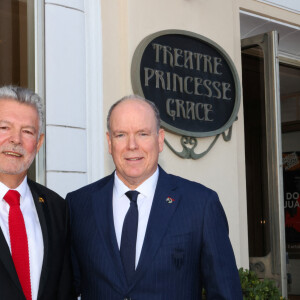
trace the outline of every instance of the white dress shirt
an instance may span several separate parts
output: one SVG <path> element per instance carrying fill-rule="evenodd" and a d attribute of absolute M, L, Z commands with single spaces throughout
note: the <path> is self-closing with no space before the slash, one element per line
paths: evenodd
<path fill-rule="evenodd" d="M 143 244 L 147 226 L 151 208 L 159 174 L 158 167 L 154 174 L 139 186 L 135 189 L 140 193 L 137 200 L 138 212 L 138 226 L 136 248 L 136 255 L 135 266 L 137 267 L 141 252 Z M 120 180 L 115 172 L 114 178 L 113 197 L 113 214 L 115 230 L 117 240 L 119 248 L 120 249 L 121 238 L 123 225 L 124 220 L 127 212 L 130 206 L 130 201 L 125 193 L 130 190 L 124 183 Z"/>
<path fill-rule="evenodd" d="M 27 176 L 23 181 L 16 189 L 20 194 L 20 208 L 22 212 L 25 224 L 28 242 L 29 250 L 30 275 L 31 279 L 31 284 L 32 298 L 33 300 L 37 299 L 40 278 L 44 254 L 44 249 L 43 238 L 41 229 L 36 209 L 30 189 L 27 183 Z M 9 188 L 0 181 L 0 225 L 1 229 L 11 252 L 10 236 L 9 233 L 8 216 L 10 207 L 7 203 L 3 198 L 9 189 Z"/>

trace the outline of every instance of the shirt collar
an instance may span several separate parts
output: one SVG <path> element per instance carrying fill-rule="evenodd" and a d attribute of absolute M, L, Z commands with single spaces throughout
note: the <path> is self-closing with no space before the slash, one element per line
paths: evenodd
<path fill-rule="evenodd" d="M 152 175 L 139 186 L 136 189 L 139 193 L 146 197 L 153 197 L 156 187 L 158 179 L 159 173 L 159 168 L 157 168 L 153 175 Z M 126 192 L 130 190 L 130 188 L 125 185 L 120 179 L 115 172 L 114 175 L 114 186 L 116 194 L 118 198 L 122 197 Z"/>
<path fill-rule="evenodd" d="M 13 190 L 17 190 L 20 193 L 21 197 L 20 201 L 22 201 L 24 198 L 27 192 L 28 186 L 27 181 L 27 177 L 26 175 L 24 179 L 18 187 Z M 0 182 L 0 199 L 4 199 L 3 198 L 10 188 L 5 185 L 4 183 Z"/>

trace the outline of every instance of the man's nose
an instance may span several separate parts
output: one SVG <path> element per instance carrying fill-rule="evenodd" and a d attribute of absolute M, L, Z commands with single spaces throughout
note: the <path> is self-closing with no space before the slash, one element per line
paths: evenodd
<path fill-rule="evenodd" d="M 135 135 L 130 135 L 129 138 L 128 144 L 128 148 L 131 150 L 133 150 L 137 148 L 138 148 L 137 140 L 136 139 Z"/>
<path fill-rule="evenodd" d="M 17 130 L 12 130 L 11 133 L 10 138 L 10 142 L 16 144 L 20 144 L 21 142 L 21 132 Z"/>

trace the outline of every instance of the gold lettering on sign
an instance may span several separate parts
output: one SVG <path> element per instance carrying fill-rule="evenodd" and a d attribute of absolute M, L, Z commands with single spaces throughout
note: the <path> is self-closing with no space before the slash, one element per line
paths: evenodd
<path fill-rule="evenodd" d="M 199 77 L 185 76 L 183 77 L 174 72 L 172 73 L 146 67 L 144 67 L 145 86 L 153 86 L 157 89 L 167 90 L 171 90 L 174 92 L 179 92 L 183 94 L 202 96 L 209 98 L 214 98 L 222 100 L 231 100 L 229 93 L 231 90 L 231 84 L 227 82 L 213 81 Z"/>
<path fill-rule="evenodd" d="M 219 69 L 221 68 L 222 64 L 222 58 L 216 57 L 201 53 L 197 53 L 185 50 L 178 48 L 173 48 L 169 46 L 161 45 L 153 42 L 152 46 L 155 51 L 155 62 L 160 63 L 174 67 L 174 66 L 192 70 L 202 71 L 203 72 L 213 74 L 222 75 Z"/>
<path fill-rule="evenodd" d="M 198 102 L 196 105 L 194 102 L 189 101 L 185 101 L 181 99 L 176 99 L 168 98 L 166 102 L 166 109 L 167 115 L 169 115 L 174 121 L 176 118 L 191 119 L 193 120 L 208 121 L 210 122 L 214 120 L 211 117 L 211 113 L 213 112 L 213 108 L 212 104 L 206 103 L 202 103 Z"/>
<path fill-rule="evenodd" d="M 156 43 L 151 43 L 154 52 L 155 62 L 157 66 L 161 66 L 165 65 L 171 67 L 171 71 L 167 71 L 157 68 L 144 67 L 144 86 L 166 91 L 170 91 L 182 94 L 182 99 L 167 98 L 166 103 L 166 112 L 174 121 L 179 118 L 186 120 L 191 120 L 209 122 L 213 122 L 214 110 L 212 99 L 220 101 L 232 101 L 231 93 L 232 89 L 231 83 L 227 82 L 222 78 L 223 58 L 205 53 L 195 52 Z M 193 76 L 179 75 L 180 69 L 187 70 L 193 70 Z M 188 100 L 182 100 L 187 97 L 200 96 L 199 102 L 196 103 Z"/>

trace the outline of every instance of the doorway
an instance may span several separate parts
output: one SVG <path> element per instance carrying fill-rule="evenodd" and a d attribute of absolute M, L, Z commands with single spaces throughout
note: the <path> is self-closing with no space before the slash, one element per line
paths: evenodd
<path fill-rule="evenodd" d="M 283 195 L 282 164 L 281 137 L 280 108 L 278 50 L 278 33 L 274 31 L 242 40 L 242 69 L 245 140 L 246 176 L 247 198 L 248 230 L 250 269 L 254 270 L 260 278 L 272 279 L 277 282 L 283 296 L 287 297 L 287 285 L 286 262 L 284 216 Z"/>
<path fill-rule="evenodd" d="M 287 267 L 287 286 L 289 299 L 300 299 L 300 211 L 300 63 L 288 61 L 282 59 L 280 63 L 280 93 L 282 132 L 283 170 L 284 192 L 285 231 L 286 239 Z"/>
<path fill-rule="evenodd" d="M 275 280 L 280 288 L 283 296 L 293 299 L 300 299 L 300 226 L 300 66 L 299 62 L 278 58 L 277 48 L 278 44 L 278 32 L 271 32 L 242 40 L 243 99 L 244 107 L 245 145 L 247 198 L 250 268 L 256 272 L 260 278 L 269 278 Z"/>
<path fill-rule="evenodd" d="M 27 88 L 37 92 L 44 98 L 42 87 L 44 83 L 43 78 L 38 78 L 39 74 L 43 74 L 43 64 L 39 62 L 44 58 L 37 60 L 36 57 L 41 55 L 41 45 L 43 45 L 43 39 L 40 38 L 41 34 L 37 30 L 43 31 L 41 24 L 36 21 L 41 19 L 41 1 L 27 0 L 0 0 L 0 86 L 9 85 L 15 85 Z M 43 145 L 28 171 L 28 177 L 41 183 L 45 183 L 44 167 L 45 145 Z M 39 40 L 35 39 L 38 35 Z"/>

